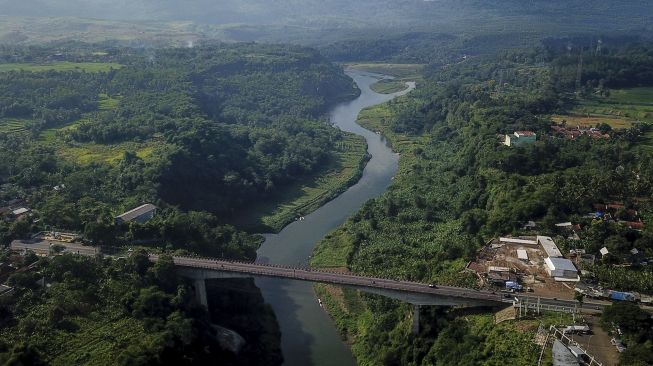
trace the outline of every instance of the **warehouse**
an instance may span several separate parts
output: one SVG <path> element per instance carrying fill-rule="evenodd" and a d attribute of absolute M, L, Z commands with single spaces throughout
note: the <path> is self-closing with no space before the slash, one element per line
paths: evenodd
<path fill-rule="evenodd" d="M 577 270 L 573 263 L 569 260 L 564 258 L 545 258 L 545 262 L 547 273 L 557 281 L 578 281 L 579 279 Z"/>

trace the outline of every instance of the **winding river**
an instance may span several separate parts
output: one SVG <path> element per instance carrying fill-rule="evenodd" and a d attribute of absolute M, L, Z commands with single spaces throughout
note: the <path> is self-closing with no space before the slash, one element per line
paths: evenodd
<path fill-rule="evenodd" d="M 415 88 L 415 83 L 408 83 L 408 88 L 404 91 L 392 94 L 378 94 L 369 88 L 383 76 L 350 69 L 347 73 L 355 81 L 361 91 L 361 95 L 355 100 L 338 105 L 329 113 L 331 123 L 342 130 L 360 135 L 366 139 L 371 159 L 366 166 L 360 181 L 336 198 L 307 216 L 301 221 L 296 221 L 286 227 L 278 234 L 265 235 L 266 240 L 258 251 L 258 261 L 280 264 L 305 265 L 316 244 L 328 233 L 342 224 L 367 201 L 378 196 L 386 190 L 398 168 L 398 155 L 394 154 L 383 137 L 358 125 L 356 121 L 361 109 L 386 102 L 396 97 L 406 94 Z M 324 366 L 331 365 L 344 366 L 356 364 L 351 352 L 343 342 L 334 325 L 326 313 L 320 306 L 310 283 L 267 278 L 256 278 L 256 284 L 261 290 L 266 302 L 271 305 L 276 315 L 282 334 L 281 345 L 286 365 Z"/>

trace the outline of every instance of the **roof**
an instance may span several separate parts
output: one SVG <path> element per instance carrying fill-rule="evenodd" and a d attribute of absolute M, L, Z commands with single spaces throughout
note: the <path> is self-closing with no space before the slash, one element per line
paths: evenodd
<path fill-rule="evenodd" d="M 609 254 L 609 252 L 607 248 L 605 247 L 604 247 L 600 249 L 600 254 L 605 255 Z"/>
<path fill-rule="evenodd" d="M 548 256 L 553 258 L 558 257 L 562 257 L 562 254 L 555 243 L 551 237 L 543 236 L 538 236 L 537 239 L 538 243 L 540 243 L 547 254 Z"/>
<path fill-rule="evenodd" d="M 124 213 L 116 217 L 122 220 L 127 222 L 133 220 L 138 217 L 145 214 L 155 210 L 158 208 L 155 205 L 151 204 L 145 204 Z"/>
<path fill-rule="evenodd" d="M 19 208 L 11 212 L 15 215 L 21 215 L 26 213 L 30 211 L 30 209 L 22 207 L 23 208 Z"/>
<path fill-rule="evenodd" d="M 537 240 L 529 239 L 514 238 L 506 237 L 502 237 L 499 239 L 501 243 L 502 242 L 510 243 L 525 244 L 537 245 Z"/>
<path fill-rule="evenodd" d="M 532 131 L 515 131 L 515 135 L 519 137 L 533 136 L 537 135 Z"/>
<path fill-rule="evenodd" d="M 545 262 L 548 268 L 553 271 L 554 270 L 559 270 L 572 271 L 577 272 L 577 270 L 573 263 L 569 260 L 564 258 L 545 258 Z"/>

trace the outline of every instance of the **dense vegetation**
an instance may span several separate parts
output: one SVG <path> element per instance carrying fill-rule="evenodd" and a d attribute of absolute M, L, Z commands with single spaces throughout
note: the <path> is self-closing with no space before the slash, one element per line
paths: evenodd
<path fill-rule="evenodd" d="M 87 258 L 69 255 L 59 256 L 49 260 L 29 256 L 22 259 L 27 264 L 36 261 L 30 271 L 12 275 L 8 283 L 16 288 L 11 295 L 2 297 L 0 307 L 2 311 L 2 341 L 0 345 L 0 360 L 7 365 L 59 365 L 82 364 L 144 365 L 158 364 L 185 365 L 217 362 L 225 365 L 260 364 L 268 355 L 257 354 L 263 359 L 254 359 L 247 362 L 222 348 L 219 337 L 210 323 L 222 324 L 232 316 L 231 312 L 223 311 L 210 317 L 206 310 L 196 302 L 192 286 L 182 281 L 171 258 L 164 257 L 155 264 L 150 263 L 145 253 L 137 253 L 126 259 Z M 259 315 L 253 315 L 252 322 L 258 321 Z"/>
<path fill-rule="evenodd" d="M 617 303 L 605 309 L 601 319 L 604 329 L 610 329 L 616 336 L 618 333 L 616 329 L 620 329 L 624 336 L 627 348 L 620 358 L 620 365 L 647 365 L 653 363 L 653 321 L 649 313 L 634 304 L 628 303 Z"/>
<path fill-rule="evenodd" d="M 191 49 L 162 49 L 154 51 L 123 48 L 98 49 L 88 45 L 69 45 L 63 53 L 57 48 L 0 48 L 0 147 L 0 204 L 3 208 L 0 223 L 0 245 L 29 237 L 38 230 L 57 230 L 81 232 L 87 243 L 124 251 L 135 246 L 252 261 L 261 239 L 229 224 L 245 205 L 263 203 L 286 188 L 321 176 L 325 167 L 338 165 L 343 145 L 357 144 L 353 176 L 358 171 L 365 144 L 331 127 L 321 116 L 335 103 L 355 97 L 358 91 L 340 68 L 328 62 L 314 50 L 296 47 L 246 44 L 228 45 L 219 44 Z M 29 270 L 24 260 L 3 256 L 2 262 L 13 261 L 22 272 L 8 279 L 15 292 L 3 296 L 0 306 L 2 329 L 0 364 L 114 364 L 137 365 L 166 364 L 281 364 L 278 324 L 252 282 L 235 284 L 243 293 L 213 288 L 210 292 L 211 316 L 196 303 L 192 288 L 176 271 L 169 258 L 151 265 L 145 254 L 139 253 L 124 259 L 81 258 L 67 255 L 41 261 Z M 160 207 L 156 216 L 145 223 L 115 224 L 114 216 L 148 201 Z M 239 353 L 228 349 L 212 324 L 222 325 L 244 337 L 245 344 Z M 16 203 L 31 208 L 30 214 L 17 219 L 10 213 Z M 290 212 L 284 222 L 294 218 Z"/>
<path fill-rule="evenodd" d="M 567 40 L 550 41 L 543 47 L 526 51 L 508 51 L 496 56 L 472 58 L 456 65 L 429 68 L 420 89 L 405 98 L 364 112 L 360 123 L 386 134 L 401 155 L 400 170 L 390 189 L 381 198 L 370 201 L 340 229 L 329 235 L 316 251 L 315 265 L 344 266 L 358 273 L 471 286 L 476 278 L 461 271 L 467 260 L 473 258 L 480 245 L 496 235 L 518 234 L 526 221 L 536 220 L 542 233 L 567 237 L 554 223 L 569 221 L 584 224 L 581 241 L 560 241 L 568 249 L 581 248 L 593 254 L 606 245 L 612 255 L 599 262 L 593 271 L 597 280 L 610 287 L 650 292 L 650 270 L 633 267 L 619 277 L 605 274 L 611 263 L 631 262 L 631 249 L 636 248 L 646 257 L 653 257 L 653 231 L 648 223 L 643 231 L 632 230 L 622 224 L 588 218 L 594 203 L 623 202 L 626 209 L 637 209 L 646 222 L 651 219 L 652 168 L 650 151 L 641 148 L 647 141 L 642 134 L 650 127 L 638 123 L 629 129 L 610 132 L 611 139 L 592 139 L 586 136 L 573 140 L 552 137 L 550 116 L 554 113 L 564 113 L 576 104 L 576 67 L 571 67 L 571 60 L 578 64 L 578 51 L 569 56 L 565 47 Z M 650 69 L 651 45 L 639 45 L 604 50 L 600 53 L 584 51 L 583 57 L 587 64 L 582 73 L 580 95 L 618 87 L 651 86 Z M 348 329 L 357 341 L 353 348 L 361 364 L 431 364 L 445 361 L 450 356 L 446 347 L 417 352 L 395 322 L 372 322 L 362 329 Z M 532 130 L 538 133 L 538 143 L 511 148 L 501 145 L 500 137 L 518 130 Z M 398 312 L 407 316 L 400 304 L 388 304 L 373 315 L 378 318 Z M 386 334 L 374 342 L 358 341 L 361 334 Z M 628 217 L 623 208 L 615 217 Z M 451 337 L 462 343 L 463 338 L 452 333 Z"/>
<path fill-rule="evenodd" d="M 247 45 L 217 45 L 192 49 L 165 49 L 153 53 L 126 49 L 110 50 L 98 58 L 102 61 L 119 61 L 124 67 L 97 72 L 48 70 L 44 72 L 12 71 L 0 73 L 0 123 L 12 118 L 24 121 L 26 131 L 0 136 L 0 182 L 10 184 L 2 194 L 4 199 L 23 198 L 29 202 L 44 224 L 66 230 L 84 231 L 94 243 L 121 244 L 134 240 L 154 242 L 164 247 L 242 258 L 252 258 L 258 240 L 225 225 L 228 219 L 244 205 L 265 199 L 287 185 L 319 171 L 333 159 L 336 146 L 345 136 L 318 118 L 334 103 L 357 95 L 350 79 L 312 50 L 294 47 Z M 129 227 L 127 235 L 116 237 L 112 216 L 145 202 L 153 202 L 165 208 L 157 218 L 146 225 Z M 47 64 L 53 55 L 42 49 L 7 49 L 18 61 Z M 3 241 L 25 235 L 31 222 L 17 222 L 11 225 L 0 224 Z M 94 57 L 89 48 L 58 56 L 82 62 Z M 83 159 L 83 152 L 111 151 L 105 159 Z"/>

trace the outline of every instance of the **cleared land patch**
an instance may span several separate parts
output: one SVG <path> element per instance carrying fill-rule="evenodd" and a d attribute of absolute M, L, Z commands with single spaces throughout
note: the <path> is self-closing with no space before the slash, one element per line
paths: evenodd
<path fill-rule="evenodd" d="M 377 93 L 386 94 L 390 94 L 402 91 L 407 88 L 406 82 L 392 79 L 384 79 L 372 85 L 371 84 L 371 89 Z"/>
<path fill-rule="evenodd" d="M 401 79 L 408 78 L 414 78 L 421 77 L 421 73 L 424 66 L 423 64 L 393 64 L 371 63 L 354 63 L 345 65 L 349 68 L 396 77 Z"/>
<path fill-rule="evenodd" d="M 615 129 L 620 129 L 629 128 L 633 126 L 634 121 L 614 116 L 584 115 L 571 114 L 569 115 L 556 115 L 552 116 L 552 120 L 557 123 L 566 122 L 567 126 L 572 127 L 590 128 L 595 127 L 600 124 L 606 124 Z"/>
<path fill-rule="evenodd" d="M 638 88 L 633 88 L 614 90 L 610 90 L 610 96 L 606 97 L 591 97 L 580 100 L 578 105 L 572 111 L 571 115 L 576 115 L 590 117 L 601 117 L 628 122 L 640 121 L 645 122 L 653 122 L 653 87 L 640 87 Z"/>
<path fill-rule="evenodd" d="M 80 63 L 68 62 L 52 62 L 54 63 L 42 64 L 18 63 L 12 63 L 0 64 L 0 72 L 20 71 L 35 72 L 58 71 L 70 71 L 99 72 L 107 72 L 113 69 L 118 69 L 122 67 L 122 64 L 112 63 L 106 63 L 84 62 Z"/>

